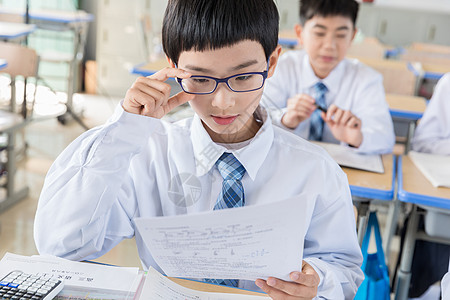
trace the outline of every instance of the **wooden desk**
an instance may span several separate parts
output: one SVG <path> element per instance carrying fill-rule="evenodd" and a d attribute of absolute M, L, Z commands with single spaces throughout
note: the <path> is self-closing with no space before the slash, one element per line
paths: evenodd
<path fill-rule="evenodd" d="M 24 24 L 20 23 L 0 22 L 0 39 L 5 41 L 12 40 L 25 37 L 31 33 L 36 30 L 36 25 Z"/>
<path fill-rule="evenodd" d="M 407 123 L 407 130 L 404 143 L 404 149 L 403 153 L 407 153 L 410 149 L 410 144 L 414 134 L 416 128 L 417 122 L 423 115 L 426 109 L 427 105 L 425 98 L 421 97 L 404 95 L 392 94 L 386 94 L 386 100 L 389 106 L 390 113 L 393 119 L 398 122 L 403 123 Z"/>
<path fill-rule="evenodd" d="M 415 75 L 422 79 L 438 80 L 445 74 L 450 72 L 450 59 L 445 59 L 440 62 L 442 63 L 430 62 L 424 62 L 409 60 L 408 61 L 409 68 L 413 71 Z"/>
<path fill-rule="evenodd" d="M 385 89 L 386 93 L 398 94 L 405 95 L 414 95 L 417 89 L 418 75 L 412 71 L 409 62 L 384 59 L 369 58 L 363 57 L 355 57 L 360 61 L 370 67 L 374 69 L 383 75 L 383 85 Z"/>
<path fill-rule="evenodd" d="M 342 169 L 347 175 L 352 195 L 355 196 L 369 199 L 388 200 L 392 200 L 394 195 L 395 171 L 394 165 L 395 157 L 391 154 L 382 156 L 383 163 L 385 172 L 382 174 L 371 172 L 354 169 L 343 167 Z"/>
<path fill-rule="evenodd" d="M 176 278 L 168 278 L 175 282 L 187 288 L 205 292 L 223 293 L 227 293 L 247 295 L 263 296 L 267 296 L 266 294 L 245 290 L 224 286 L 217 285 L 213 284 L 209 284 L 202 282 L 188 280 Z"/>
<path fill-rule="evenodd" d="M 399 209 L 398 202 L 394 196 L 394 191 L 396 175 L 396 157 L 391 154 L 382 155 L 383 164 L 385 172 L 382 174 L 342 167 L 343 171 L 346 173 L 351 191 L 352 197 L 360 197 L 366 199 L 365 201 L 360 201 L 358 208 L 358 241 L 361 246 L 367 226 L 368 218 L 368 211 L 371 199 L 388 201 L 389 209 L 389 213 L 383 238 L 383 246 L 386 258 L 389 258 L 390 243 L 396 228 L 396 223 Z"/>
<path fill-rule="evenodd" d="M 284 30 L 279 32 L 279 37 L 278 42 L 279 44 L 288 48 L 295 48 L 298 44 L 298 39 L 296 34 L 294 30 Z"/>
<path fill-rule="evenodd" d="M 448 64 L 435 64 L 425 63 L 421 65 L 425 73 L 424 74 L 424 78 L 427 79 L 433 79 L 438 80 L 445 74 L 450 72 L 450 63 Z"/>
<path fill-rule="evenodd" d="M 55 10 L 49 9 L 31 9 L 29 12 L 29 16 L 30 20 L 38 20 L 50 22 L 63 23 L 67 24 L 71 23 L 88 22 L 93 21 L 94 17 L 93 15 L 80 10 L 76 11 Z M 24 17 L 26 12 L 22 9 L 7 8 L 3 7 L 0 10 L 0 14 L 16 16 Z"/>
<path fill-rule="evenodd" d="M 33 9 L 29 11 L 29 21 L 35 25 L 18 24 L 24 26 L 32 26 L 47 30 L 58 31 L 62 32 L 64 31 L 73 33 L 73 49 L 72 53 L 40 53 L 40 61 L 54 63 L 64 63 L 68 65 L 69 69 L 67 79 L 67 102 L 65 103 L 68 112 L 58 117 L 59 122 L 65 124 L 66 114 L 70 114 L 79 124 L 87 130 L 88 128 L 74 112 L 72 108 L 73 100 L 73 95 L 76 89 L 77 84 L 76 80 L 81 79 L 79 76 L 79 67 L 83 59 L 85 46 L 87 38 L 88 24 L 94 19 L 94 15 L 81 11 L 69 11 L 40 9 Z M 25 10 L 18 9 L 0 8 L 0 14 L 12 16 L 25 17 Z"/>
<path fill-rule="evenodd" d="M 411 268 L 415 245 L 416 240 L 420 239 L 438 242 L 441 243 L 450 244 L 449 238 L 432 237 L 425 232 L 428 230 L 418 232 L 419 214 L 417 205 L 426 209 L 428 207 L 443 211 L 447 224 L 450 217 L 450 188 L 435 188 L 417 168 L 408 156 L 403 156 L 399 158 L 398 197 L 400 201 L 414 203 L 407 226 L 400 267 L 397 272 L 397 280 L 395 284 L 395 289 L 396 299 L 404 300 L 408 299 L 408 293 L 411 276 Z M 427 219 L 424 226 L 427 227 Z"/>
<path fill-rule="evenodd" d="M 401 173 L 399 170 L 399 189 L 398 194 L 401 201 L 423 205 L 437 207 L 450 210 L 450 188 L 434 187 L 422 173 L 414 164 L 408 156 L 402 156 L 399 162 L 399 169 L 401 166 Z"/>
<path fill-rule="evenodd" d="M 386 94 L 386 100 L 388 104 L 391 116 L 395 117 L 408 119 L 416 121 L 421 118 L 426 109 L 427 105 L 425 98 L 416 96 L 401 95 L 393 94 Z"/>
<path fill-rule="evenodd" d="M 446 54 L 450 55 L 450 47 L 448 46 L 440 45 L 436 44 L 422 43 L 415 42 L 410 45 L 410 49 L 417 51 L 440 54 Z"/>

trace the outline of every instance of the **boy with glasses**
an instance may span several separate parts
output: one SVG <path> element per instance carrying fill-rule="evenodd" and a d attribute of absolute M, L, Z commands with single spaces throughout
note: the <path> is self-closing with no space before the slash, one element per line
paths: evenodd
<path fill-rule="evenodd" d="M 282 55 L 274 76 L 267 82 L 262 101 L 264 105 L 273 111 L 272 115 L 275 123 L 306 139 L 341 144 L 355 148 L 359 153 L 391 153 L 395 142 L 392 120 L 385 99 L 382 76 L 357 60 L 345 58 L 356 32 L 355 24 L 358 11 L 358 3 L 354 0 L 300 0 L 300 24 L 295 25 L 295 31 L 302 50 L 289 51 Z"/>
<path fill-rule="evenodd" d="M 314 208 L 304 238 L 304 256 L 301 270 L 292 270 L 290 283 L 273 277 L 255 282 L 231 279 L 208 279 L 208 281 L 255 290 L 259 287 L 274 299 L 311 299 L 318 295 L 328 298 L 352 298 L 362 280 L 361 264 L 362 258 L 357 241 L 350 193 L 345 175 L 325 152 L 287 132 L 273 126 L 267 114 L 259 105 L 266 77 L 272 76 L 279 56 L 278 36 L 278 12 L 273 0 L 169 0 L 165 15 L 163 27 L 163 47 L 171 66 L 145 78 L 138 78 L 132 86 L 108 123 L 85 133 L 70 145 L 55 162 L 48 174 L 41 195 L 35 223 L 35 239 L 39 253 L 48 253 L 76 260 L 89 259 L 103 255 L 123 239 L 135 236 L 140 256 L 145 268 L 151 266 L 160 270 L 135 228 L 133 219 L 139 217 L 168 216 L 267 203 L 298 196 L 300 201 L 309 201 Z M 196 113 L 193 118 L 170 124 L 159 119 L 174 108 L 188 101 Z M 187 193 L 175 200 L 170 190 L 175 179 L 185 176 L 198 183 L 196 197 Z M 184 90 L 170 98 L 170 85 L 164 82 L 170 78 L 176 78 Z M 308 195 L 306 200 L 301 199 L 299 194 Z"/>

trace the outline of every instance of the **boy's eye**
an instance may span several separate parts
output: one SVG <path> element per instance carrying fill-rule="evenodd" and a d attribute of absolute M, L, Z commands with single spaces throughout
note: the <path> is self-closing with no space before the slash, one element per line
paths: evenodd
<path fill-rule="evenodd" d="M 336 36 L 336 37 L 341 39 L 346 38 L 346 35 L 344 34 L 340 34 Z"/>
<path fill-rule="evenodd" d="M 210 82 L 210 80 L 206 78 L 192 78 L 193 82 L 197 84 L 205 84 Z"/>
<path fill-rule="evenodd" d="M 324 37 L 325 35 L 325 33 L 323 32 L 315 32 L 315 35 L 319 37 Z"/>
<path fill-rule="evenodd" d="M 244 81 L 249 80 L 251 79 L 253 75 L 242 75 L 234 78 L 236 79 L 234 80 L 239 81 Z"/>

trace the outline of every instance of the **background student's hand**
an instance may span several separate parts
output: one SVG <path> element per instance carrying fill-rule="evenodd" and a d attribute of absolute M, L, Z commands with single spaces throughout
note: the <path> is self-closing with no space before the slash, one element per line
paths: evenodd
<path fill-rule="evenodd" d="M 339 109 L 336 105 L 332 104 L 328 109 L 326 114 L 322 112 L 321 116 L 327 124 L 335 138 L 339 140 L 355 147 L 359 147 L 361 145 L 363 138 L 361 130 L 361 126 L 362 124 L 361 120 L 351 113 L 351 111 Z"/>
<path fill-rule="evenodd" d="M 311 116 L 315 109 L 317 108 L 315 104 L 315 99 L 308 95 L 304 94 L 300 94 L 288 99 L 287 104 L 287 112 L 283 116 L 281 121 L 283 125 L 289 128 L 294 129 L 302 122 Z"/>
<path fill-rule="evenodd" d="M 295 271 L 290 274 L 290 277 L 293 282 L 284 281 L 276 278 L 270 277 L 266 281 L 258 278 L 255 283 L 273 299 L 312 299 L 317 296 L 318 287 L 320 280 L 319 276 L 312 266 L 303 261 L 302 266 L 302 272 Z"/>
<path fill-rule="evenodd" d="M 195 97 L 193 95 L 181 92 L 169 98 L 171 89 L 171 86 L 164 82 L 171 77 L 188 78 L 192 75 L 182 70 L 168 67 L 148 77 L 139 77 L 127 92 L 122 106 L 126 112 L 157 118 L 161 118 L 176 107 L 189 101 Z"/>

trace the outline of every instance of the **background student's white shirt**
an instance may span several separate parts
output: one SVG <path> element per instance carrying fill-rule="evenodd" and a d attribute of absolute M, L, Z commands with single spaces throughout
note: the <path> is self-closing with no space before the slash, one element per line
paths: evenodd
<path fill-rule="evenodd" d="M 344 110 L 349 110 L 355 115 L 362 120 L 363 141 L 358 151 L 364 153 L 391 153 L 395 142 L 395 137 L 392 121 L 385 98 L 382 75 L 355 59 L 345 59 L 340 62 L 336 68 L 322 81 L 329 88 L 326 97 L 327 107 L 333 104 Z M 266 83 L 262 100 L 262 104 L 270 110 L 275 124 L 284 127 L 281 123 L 281 118 L 285 113 L 288 99 L 298 94 L 308 94 L 315 99 L 314 85 L 320 80 L 315 74 L 310 64 L 308 56 L 304 50 L 287 51 L 281 56 L 274 74 Z M 309 136 L 310 123 L 309 119 L 302 122 L 293 132 L 307 140 Z M 340 143 L 334 137 L 328 126 L 324 126 L 323 142 Z"/>
<path fill-rule="evenodd" d="M 444 276 L 441 281 L 441 292 L 442 300 L 450 300 L 450 262 L 449 264 L 449 270 Z"/>
<path fill-rule="evenodd" d="M 133 218 L 140 217 L 167 216 L 212 210 L 222 187 L 222 179 L 214 163 L 226 149 L 212 141 L 198 117 L 171 124 L 160 120 L 128 113 L 119 105 L 115 114 L 107 124 L 84 133 L 70 145 L 57 159 L 48 172 L 39 202 L 35 222 L 35 240 L 39 253 L 56 255 L 74 260 L 90 259 L 103 255 L 125 238 L 135 237 L 140 257 L 145 267 L 152 266 L 161 271 L 144 244 L 134 225 Z M 340 168 L 323 150 L 284 130 L 273 126 L 267 115 L 258 133 L 246 147 L 232 151 L 247 170 L 242 180 L 245 192 L 246 206 L 272 202 L 305 193 L 314 208 L 304 245 L 304 259 L 314 267 L 320 276 L 320 295 L 326 298 L 341 299 L 352 299 L 363 277 L 360 268 L 362 257 L 357 240 L 351 197 L 346 177 Z M 193 176 L 201 191 L 198 197 L 189 198 L 189 193 L 183 189 L 185 199 L 195 199 L 182 205 L 171 197 L 170 188 L 179 176 Z M 254 282 L 241 281 L 239 287 L 258 290 Z"/>
<path fill-rule="evenodd" d="M 412 148 L 416 151 L 444 155 L 450 155 L 450 73 L 446 73 L 439 81 L 435 88 L 433 95 L 417 128 L 412 143 Z"/>

